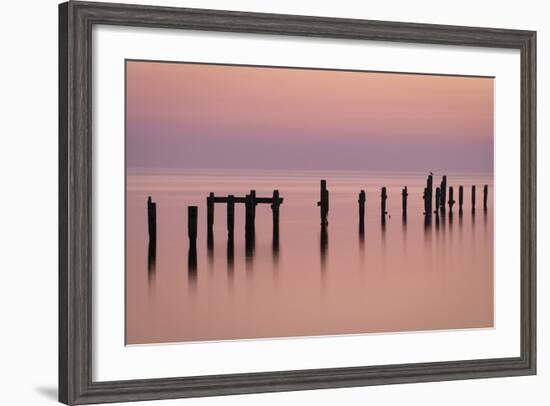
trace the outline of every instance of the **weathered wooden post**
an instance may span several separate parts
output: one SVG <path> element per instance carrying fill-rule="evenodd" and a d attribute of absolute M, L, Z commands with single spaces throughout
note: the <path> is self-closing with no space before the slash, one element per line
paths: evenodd
<path fill-rule="evenodd" d="M 386 208 L 387 192 L 386 187 L 382 187 L 381 192 L 381 218 L 382 224 L 385 224 L 387 211 Z"/>
<path fill-rule="evenodd" d="M 256 203 L 256 192 L 251 189 L 250 194 L 246 195 L 245 200 L 245 231 L 247 236 L 251 236 L 254 232 L 255 209 Z"/>
<path fill-rule="evenodd" d="M 215 205 L 214 198 L 215 197 L 213 192 L 210 192 L 209 196 L 206 197 L 207 203 L 207 248 L 210 258 L 213 254 L 214 244 L 214 234 L 213 230 L 214 220 L 214 209 Z"/>
<path fill-rule="evenodd" d="M 358 202 L 359 206 L 359 231 L 360 233 L 364 233 L 364 223 L 365 209 L 366 195 L 364 190 L 361 190 L 359 194 Z"/>
<path fill-rule="evenodd" d="M 485 212 L 487 211 L 487 207 L 488 191 L 488 185 L 484 185 L 483 194 L 483 207 Z"/>
<path fill-rule="evenodd" d="M 206 199 L 207 201 L 207 228 L 208 232 L 211 232 L 213 228 L 214 220 L 214 197 L 215 197 L 213 192 L 210 192 Z"/>
<path fill-rule="evenodd" d="M 427 179 L 427 183 L 426 188 L 424 188 L 423 198 L 424 200 L 424 214 L 426 217 L 426 222 L 429 222 L 430 219 L 432 214 L 432 207 L 433 185 L 433 176 L 430 172 L 430 174 Z"/>
<path fill-rule="evenodd" d="M 280 206 L 279 191 L 274 189 L 273 193 L 272 202 L 271 206 L 273 219 L 273 241 L 277 240 L 278 242 L 279 234 L 279 210 Z"/>
<path fill-rule="evenodd" d="M 197 261 L 197 248 L 196 244 L 197 234 L 197 216 L 198 210 L 197 206 L 188 206 L 188 235 L 189 239 L 188 260 L 188 274 L 190 281 L 194 283 L 196 281 Z"/>
<path fill-rule="evenodd" d="M 233 271 L 234 261 L 234 232 L 235 210 L 235 199 L 234 195 L 228 195 L 227 200 L 227 233 L 228 237 L 227 242 L 227 254 L 228 270 L 230 273 Z"/>
<path fill-rule="evenodd" d="M 454 195 L 454 191 L 452 186 L 450 187 L 449 188 L 449 198 L 448 200 L 449 210 L 452 214 L 453 205 L 455 204 Z"/>
<path fill-rule="evenodd" d="M 320 208 L 321 226 L 327 226 L 328 224 L 329 200 L 329 192 L 327 186 L 326 180 L 320 180 L 320 201 L 316 203 Z"/>
<path fill-rule="evenodd" d="M 195 246 L 196 246 L 197 230 L 197 216 L 198 210 L 197 206 L 188 206 L 188 234 L 190 245 Z"/>
<path fill-rule="evenodd" d="M 424 213 L 426 221 L 428 221 L 431 216 L 431 213 L 428 212 L 429 208 L 428 203 L 428 189 L 425 187 L 423 191 L 424 210 Z"/>
<path fill-rule="evenodd" d="M 442 211 L 445 211 L 446 200 L 447 192 L 447 177 L 444 175 L 441 182 L 440 187 L 440 207 Z"/>
<path fill-rule="evenodd" d="M 430 173 L 429 177 L 428 175 L 427 188 L 427 193 L 429 212 L 428 210 L 430 217 L 431 215 L 432 211 L 432 207 L 433 187 L 433 175 Z"/>
<path fill-rule="evenodd" d="M 234 232 L 235 210 L 235 200 L 234 195 L 229 195 L 227 199 L 227 225 L 228 241 L 233 242 L 234 238 Z"/>
<path fill-rule="evenodd" d="M 256 201 L 256 191 L 251 189 L 250 194 L 251 216 L 251 228 L 253 232 L 255 229 L 255 218 L 257 202 Z"/>
<path fill-rule="evenodd" d="M 436 187 L 435 200 L 435 208 L 434 213 L 437 215 L 439 211 L 441 204 L 441 191 L 440 187 Z"/>
<path fill-rule="evenodd" d="M 408 191 L 406 185 L 402 190 L 402 212 L 403 218 L 406 218 L 407 214 L 407 203 Z"/>
<path fill-rule="evenodd" d="M 249 194 L 246 196 L 245 207 L 245 254 L 247 258 L 251 258 L 254 254 L 255 236 L 255 223 L 254 225 L 255 217 L 256 195 L 255 190 L 251 190 Z"/>
<path fill-rule="evenodd" d="M 156 203 L 152 202 L 152 200 L 151 196 L 149 196 L 147 201 L 148 223 L 148 228 L 149 240 L 152 241 L 156 241 L 156 228 L 157 230 L 156 221 Z"/>
<path fill-rule="evenodd" d="M 463 187 L 461 184 L 459 187 L 459 214 L 462 214 L 463 208 L 463 202 L 464 192 Z"/>
<path fill-rule="evenodd" d="M 472 212 L 476 211 L 475 210 L 476 202 L 476 186 L 474 185 L 472 185 L 471 192 L 471 196 Z"/>

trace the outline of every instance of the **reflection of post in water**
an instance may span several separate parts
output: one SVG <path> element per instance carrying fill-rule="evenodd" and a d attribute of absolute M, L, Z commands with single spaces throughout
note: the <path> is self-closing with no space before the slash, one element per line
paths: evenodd
<path fill-rule="evenodd" d="M 386 224 L 384 220 L 381 225 L 381 248 L 382 254 L 385 258 L 386 254 Z"/>
<path fill-rule="evenodd" d="M 365 234 L 364 230 L 359 230 L 359 250 L 361 261 L 362 263 L 364 258 L 365 242 Z"/>
<path fill-rule="evenodd" d="M 227 266 L 229 274 L 232 275 L 234 268 L 234 243 L 233 239 L 228 239 L 227 244 Z"/>
<path fill-rule="evenodd" d="M 247 269 L 251 269 L 255 248 L 255 237 L 253 233 L 250 233 L 245 236 L 245 258 Z"/>
<path fill-rule="evenodd" d="M 431 234 L 431 222 L 427 216 L 426 215 L 424 222 L 424 236 L 425 242 L 428 240 Z"/>
<path fill-rule="evenodd" d="M 328 244 L 328 227 L 324 226 L 321 226 L 320 237 L 320 252 L 321 264 L 322 270 L 324 270 L 326 265 L 327 254 Z"/>
<path fill-rule="evenodd" d="M 197 276 L 197 249 L 196 244 L 190 244 L 189 246 L 188 257 L 188 278 L 191 283 L 192 283 L 196 282 Z"/>
<path fill-rule="evenodd" d="M 277 235 L 273 234 L 272 245 L 272 253 L 273 263 L 276 267 L 278 266 L 280 250 L 279 240 L 279 236 L 277 232 Z"/>
<path fill-rule="evenodd" d="M 210 227 L 207 231 L 207 249 L 208 261 L 211 267 L 212 263 L 213 265 L 214 257 L 214 236 L 213 231 Z"/>
<path fill-rule="evenodd" d="M 149 282 L 151 282 L 153 278 L 154 279 L 156 272 L 156 240 L 149 240 L 148 247 L 148 274 Z"/>
<path fill-rule="evenodd" d="M 189 240 L 188 263 L 188 272 L 189 280 L 192 282 L 196 281 L 197 273 L 197 247 L 196 243 L 197 233 L 197 213 L 198 211 L 197 206 L 188 206 L 188 234 Z"/>

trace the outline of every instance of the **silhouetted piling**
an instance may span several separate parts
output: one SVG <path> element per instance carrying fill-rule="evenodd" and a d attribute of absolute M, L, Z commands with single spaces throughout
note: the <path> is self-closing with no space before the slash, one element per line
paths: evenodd
<path fill-rule="evenodd" d="M 455 203 L 454 196 L 454 191 L 452 186 L 450 187 L 449 188 L 449 197 L 448 202 L 449 210 L 452 214 L 453 207 Z"/>
<path fill-rule="evenodd" d="M 320 200 L 316 203 L 320 208 L 321 226 L 327 226 L 328 224 L 329 200 L 329 192 L 327 188 L 326 180 L 320 180 Z"/>
<path fill-rule="evenodd" d="M 476 186 L 474 185 L 472 185 L 471 190 L 471 200 L 472 212 L 474 212 L 476 207 Z"/>
<path fill-rule="evenodd" d="M 214 234 L 213 230 L 214 218 L 214 193 L 210 192 L 209 196 L 207 196 L 207 248 L 210 258 L 213 254 L 214 244 Z"/>
<path fill-rule="evenodd" d="M 488 185 L 484 185 L 483 192 L 483 208 L 485 212 L 487 211 L 487 207 L 488 191 Z"/>
<path fill-rule="evenodd" d="M 402 189 L 402 215 L 404 219 L 407 217 L 407 206 L 408 190 L 406 186 Z"/>
<path fill-rule="evenodd" d="M 214 219 L 214 193 L 210 191 L 209 197 L 208 195 L 206 199 L 207 201 L 207 228 L 209 232 L 213 229 Z"/>
<path fill-rule="evenodd" d="M 188 234 L 190 245 L 195 245 L 196 247 L 197 229 L 197 218 L 198 210 L 197 206 L 188 206 Z"/>
<path fill-rule="evenodd" d="M 359 194 L 358 202 L 359 206 L 359 231 L 360 233 L 364 233 L 364 223 L 365 209 L 366 195 L 364 190 L 361 190 Z"/>
<path fill-rule="evenodd" d="M 279 232 L 279 210 L 281 202 L 280 203 L 279 192 L 278 190 L 274 190 L 272 199 L 273 199 L 271 204 L 273 223 L 273 241 L 277 240 L 277 244 L 278 244 Z"/>
<path fill-rule="evenodd" d="M 424 200 L 424 216 L 427 224 L 428 221 L 429 223 L 430 218 L 432 215 L 432 213 L 428 211 L 430 208 L 430 206 L 428 204 L 428 188 L 426 187 L 424 188 L 424 192 L 422 195 L 422 200 Z"/>
<path fill-rule="evenodd" d="M 234 238 L 234 234 L 235 212 L 235 200 L 234 195 L 229 195 L 227 199 L 227 225 L 228 241 L 233 242 Z"/>
<path fill-rule="evenodd" d="M 440 187 L 440 207 L 442 211 L 445 211 L 446 200 L 447 192 L 447 177 L 444 175 L 441 182 Z"/>
<path fill-rule="evenodd" d="M 424 201 L 424 213 L 426 217 L 426 222 L 428 222 L 431 217 L 432 213 L 432 208 L 433 186 L 433 176 L 430 172 L 430 174 L 427 179 L 427 185 L 424 191 L 423 197 Z"/>
<path fill-rule="evenodd" d="M 464 192 L 463 187 L 461 184 L 459 187 L 459 214 L 462 214 L 463 210 L 463 202 Z"/>
<path fill-rule="evenodd" d="M 251 190 L 249 195 L 246 196 L 245 209 L 245 255 L 248 260 L 251 260 L 253 256 L 255 248 L 255 210 L 257 202 L 256 201 L 256 190 Z"/>
<path fill-rule="evenodd" d="M 246 236 L 250 237 L 254 234 L 255 230 L 255 218 L 256 198 L 256 194 L 255 190 L 251 190 L 249 195 L 246 196 L 245 209 L 245 228 Z"/>
<path fill-rule="evenodd" d="M 381 192 L 381 218 L 382 224 L 385 224 L 387 211 L 386 208 L 387 192 L 386 187 L 382 187 Z"/>
<path fill-rule="evenodd" d="M 434 212 L 437 216 L 440 207 L 441 205 L 441 191 L 440 187 L 436 187 L 435 200 L 435 207 Z"/>
<path fill-rule="evenodd" d="M 148 228 L 149 240 L 152 241 L 156 241 L 156 237 L 157 233 L 156 232 L 157 228 L 156 221 L 156 203 L 152 202 L 152 200 L 151 196 L 149 196 L 147 201 L 148 223 Z"/>

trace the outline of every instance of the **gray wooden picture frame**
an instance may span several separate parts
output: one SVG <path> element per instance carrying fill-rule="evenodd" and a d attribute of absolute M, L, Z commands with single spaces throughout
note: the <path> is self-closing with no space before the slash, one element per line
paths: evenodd
<path fill-rule="evenodd" d="M 434 381 L 525 375 L 536 374 L 536 32 L 528 31 L 314 17 L 207 10 L 80 2 L 70 2 L 59 5 L 59 401 L 68 404 L 80 404 L 222 395 Z M 518 358 L 481 359 L 458 361 L 271 372 L 121 381 L 96 382 L 92 380 L 92 174 L 92 28 L 95 24 L 267 34 L 483 47 L 519 49 L 521 56 L 521 331 L 521 352 Z"/>

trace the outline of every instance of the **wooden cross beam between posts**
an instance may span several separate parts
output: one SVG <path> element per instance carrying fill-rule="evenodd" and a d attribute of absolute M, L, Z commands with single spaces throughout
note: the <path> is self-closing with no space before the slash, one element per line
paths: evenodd
<path fill-rule="evenodd" d="M 234 234 L 235 210 L 235 204 L 245 204 L 245 230 L 247 237 L 253 236 L 255 227 L 255 211 L 257 204 L 270 204 L 273 214 L 273 229 L 274 235 L 278 236 L 279 224 L 279 209 L 284 199 L 279 196 L 279 191 L 274 189 L 272 197 L 258 197 L 255 190 L 251 190 L 250 193 L 244 196 L 236 196 L 232 195 L 224 196 L 217 196 L 212 192 L 206 197 L 207 205 L 207 219 L 208 235 L 213 236 L 214 214 L 214 208 L 216 203 L 223 203 L 227 204 L 227 222 L 228 240 L 233 242 Z"/>

